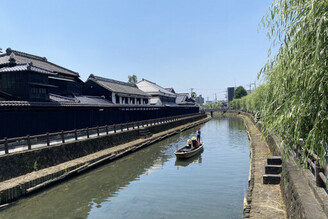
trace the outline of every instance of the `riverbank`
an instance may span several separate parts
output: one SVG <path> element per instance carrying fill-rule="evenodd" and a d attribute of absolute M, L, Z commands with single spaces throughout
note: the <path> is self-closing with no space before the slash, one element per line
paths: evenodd
<path fill-rule="evenodd" d="M 97 152 L 50 167 L 7 180 L 0 183 L 1 204 L 5 204 L 13 201 L 25 195 L 31 194 L 33 192 L 72 176 L 73 176 L 82 172 L 126 155 L 141 148 L 145 147 L 163 139 L 204 123 L 211 119 L 208 117 L 200 117 L 195 121 L 186 121 L 185 124 L 177 123 L 175 127 L 173 127 L 168 124 L 160 124 L 157 126 L 152 127 L 151 131 L 154 133 L 151 137 L 145 138 L 140 138 L 126 143 L 113 146 L 107 149 L 101 150 Z M 135 132 L 135 130 L 131 130 L 127 132 Z"/>
<path fill-rule="evenodd" d="M 251 151 L 250 175 L 249 178 L 249 187 L 247 199 L 244 208 L 244 218 L 280 218 L 282 219 L 287 217 L 285 206 L 282 195 L 281 189 L 279 184 L 275 185 L 263 184 L 263 180 L 262 178 L 267 157 L 272 155 L 269 147 L 266 142 L 264 137 L 259 129 L 255 125 L 252 120 L 248 116 L 242 115 L 241 117 L 244 119 L 245 125 L 247 129 L 250 141 Z"/>
<path fill-rule="evenodd" d="M 260 123 L 255 123 L 253 119 L 249 114 L 241 113 L 240 116 L 244 119 L 249 135 L 251 147 L 251 157 L 248 196 L 244 201 L 244 218 L 311 218 L 315 219 L 322 218 L 327 218 L 328 212 L 328 200 L 327 189 L 316 186 L 315 177 L 309 169 L 305 169 L 296 162 L 295 154 L 291 153 L 288 158 L 283 159 L 282 164 L 281 183 L 277 185 L 264 185 L 262 179 L 266 157 L 273 155 L 280 155 L 284 147 L 280 140 L 275 136 L 271 134 L 264 136 L 262 133 L 264 128 Z"/>

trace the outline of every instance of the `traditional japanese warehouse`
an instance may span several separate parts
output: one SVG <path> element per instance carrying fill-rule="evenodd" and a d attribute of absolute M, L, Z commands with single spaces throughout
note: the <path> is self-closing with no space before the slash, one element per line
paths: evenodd
<path fill-rule="evenodd" d="M 177 94 L 154 83 L 144 79 L 136 84 L 133 84 L 105 78 L 91 74 L 86 82 L 82 81 L 78 73 L 48 61 L 47 58 L 13 50 L 8 48 L 5 53 L 0 54 L 0 138 L 40 134 L 48 132 L 52 132 L 123 123 L 199 112 L 199 108 L 194 103 L 193 99 L 189 98 L 187 93 L 182 99 L 181 94 Z"/>

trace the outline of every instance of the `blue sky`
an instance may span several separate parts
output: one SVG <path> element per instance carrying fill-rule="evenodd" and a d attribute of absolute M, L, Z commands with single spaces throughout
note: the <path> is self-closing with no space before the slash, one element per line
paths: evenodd
<path fill-rule="evenodd" d="M 27 1 L 3 0 L 0 9 L 0 47 L 4 50 L 9 47 L 13 49 L 45 57 L 52 62 L 72 70 L 79 72 L 83 81 L 91 74 L 127 82 L 129 75 L 135 74 L 140 81 L 143 77 L 164 87 L 172 87 L 178 92 L 189 92 L 192 87 L 196 93 L 212 100 L 216 94 L 218 99 L 224 99 L 227 87 L 237 85 L 245 86 L 250 83 L 254 82 L 260 69 L 266 62 L 269 45 L 265 30 L 257 31 L 261 18 L 265 13 L 271 1 L 267 0 L 254 0 L 250 1 L 240 0 L 223 1 L 219 0 L 129 0 L 103 1 L 71 0 Z"/>

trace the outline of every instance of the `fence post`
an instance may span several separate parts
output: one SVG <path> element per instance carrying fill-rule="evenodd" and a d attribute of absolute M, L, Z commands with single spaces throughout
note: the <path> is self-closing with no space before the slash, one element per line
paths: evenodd
<path fill-rule="evenodd" d="M 46 134 L 47 146 L 51 146 L 50 145 L 49 133 L 47 132 Z"/>
<path fill-rule="evenodd" d="M 6 136 L 4 139 L 4 144 L 5 154 L 8 154 L 9 153 L 8 146 L 8 141 Z"/>
<path fill-rule="evenodd" d="M 135 129 L 135 123 L 132 123 L 132 128 Z"/>
<path fill-rule="evenodd" d="M 319 174 L 321 171 L 322 173 L 319 163 L 318 159 L 315 163 L 315 174 L 316 186 L 321 187 L 325 187 L 325 184 L 322 180 Z"/>
<path fill-rule="evenodd" d="M 86 130 L 87 138 L 89 138 L 89 128 L 87 126 Z"/>
<path fill-rule="evenodd" d="M 27 135 L 27 140 L 28 150 L 31 150 L 31 144 L 30 139 L 30 135 Z"/>
<path fill-rule="evenodd" d="M 123 125 L 121 123 L 120 127 L 122 133 L 123 131 Z"/>
<path fill-rule="evenodd" d="M 97 136 L 101 135 L 100 134 L 99 131 L 99 127 L 98 125 L 96 131 L 97 129 Z"/>
<path fill-rule="evenodd" d="M 127 125 L 127 130 L 129 130 L 129 123 L 127 123 L 127 124 L 126 127 Z"/>
<path fill-rule="evenodd" d="M 77 131 L 77 129 L 75 129 L 74 132 L 75 140 L 78 140 Z"/>
<path fill-rule="evenodd" d="M 64 135 L 64 131 L 62 129 L 61 133 L 62 143 L 65 143 Z"/>
<path fill-rule="evenodd" d="M 139 128 L 139 121 L 137 124 L 138 130 Z"/>
<path fill-rule="evenodd" d="M 106 125 L 105 129 L 106 127 L 106 133 L 108 136 L 109 132 L 108 129 L 108 125 Z"/>
<path fill-rule="evenodd" d="M 114 127 L 114 133 L 116 133 L 116 126 L 114 124 L 113 129 Z"/>

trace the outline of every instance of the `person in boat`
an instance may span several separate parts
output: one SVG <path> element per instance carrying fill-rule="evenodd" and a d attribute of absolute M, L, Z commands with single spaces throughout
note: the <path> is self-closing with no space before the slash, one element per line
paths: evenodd
<path fill-rule="evenodd" d="M 187 148 L 191 148 L 192 144 L 192 140 L 190 139 L 188 139 L 187 142 Z"/>
<path fill-rule="evenodd" d="M 193 136 L 192 139 L 192 144 L 194 148 L 197 148 L 199 145 L 197 139 L 196 141 L 196 137 Z"/>
<path fill-rule="evenodd" d="M 200 137 L 201 133 L 200 128 L 198 128 L 197 135 L 197 141 L 200 142 Z"/>

